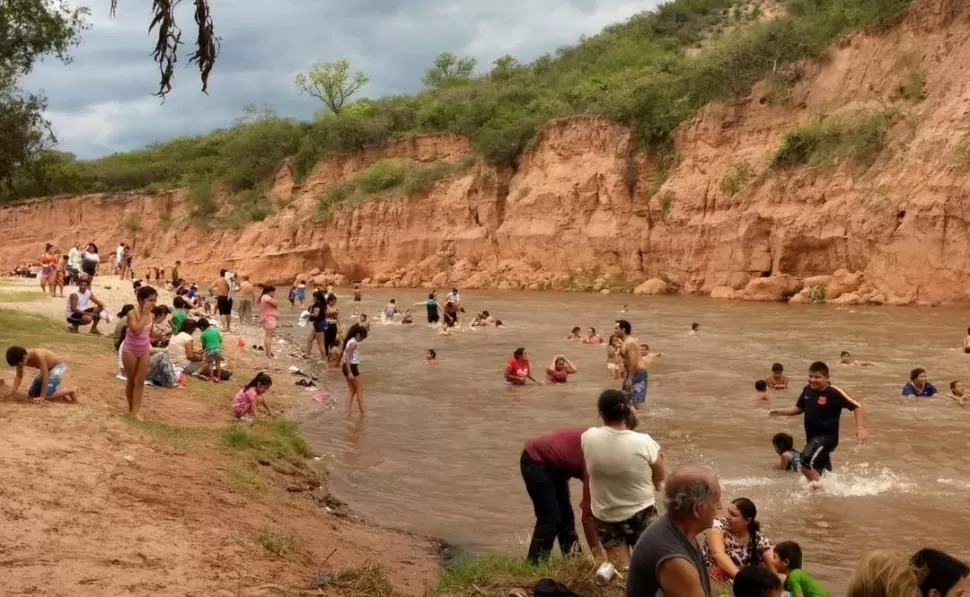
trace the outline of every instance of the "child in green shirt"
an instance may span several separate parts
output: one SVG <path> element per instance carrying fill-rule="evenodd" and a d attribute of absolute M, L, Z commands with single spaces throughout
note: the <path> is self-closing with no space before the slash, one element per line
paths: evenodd
<path fill-rule="evenodd" d="M 802 570 L 802 551 L 800 545 L 794 542 L 788 541 L 777 544 L 773 550 L 777 558 L 776 568 L 778 572 L 786 575 L 785 590 L 791 593 L 792 597 L 828 597 L 828 593 L 817 581 Z"/>
<path fill-rule="evenodd" d="M 205 353 L 205 361 L 210 370 L 210 380 L 215 383 L 219 383 L 221 376 L 221 366 L 224 359 L 222 348 L 222 336 L 218 329 L 210 324 L 206 318 L 200 318 L 197 324 L 199 329 L 203 330 L 200 336 L 200 340 L 203 346 Z"/>

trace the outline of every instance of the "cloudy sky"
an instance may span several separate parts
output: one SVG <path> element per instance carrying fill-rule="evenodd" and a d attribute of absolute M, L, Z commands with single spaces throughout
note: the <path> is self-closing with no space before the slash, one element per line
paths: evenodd
<path fill-rule="evenodd" d="M 175 88 L 163 104 L 151 94 L 157 89 L 158 72 L 150 54 L 154 44 L 146 31 L 151 19 L 150 0 L 120 0 L 115 19 L 109 18 L 109 0 L 85 0 L 92 10 L 91 25 L 68 66 L 48 59 L 25 80 L 26 88 L 43 91 L 49 98 L 49 115 L 62 148 L 87 158 L 132 149 L 176 135 L 199 133 L 232 123 L 246 104 L 268 105 L 283 115 L 306 118 L 320 107 L 318 100 L 298 95 L 293 84 L 294 75 L 315 63 L 344 57 L 371 79 L 362 94 L 372 97 L 420 89 L 420 77 L 439 51 L 475 56 L 482 71 L 501 55 L 510 54 L 525 62 L 559 46 L 576 43 L 582 34 L 594 34 L 606 25 L 657 5 L 657 0 L 211 0 L 216 34 L 222 38 L 221 53 L 210 79 L 208 96 L 200 93 L 198 73 L 187 61 L 185 48 L 176 73 Z M 185 42 L 194 40 L 191 0 L 183 0 L 178 12 Z"/>

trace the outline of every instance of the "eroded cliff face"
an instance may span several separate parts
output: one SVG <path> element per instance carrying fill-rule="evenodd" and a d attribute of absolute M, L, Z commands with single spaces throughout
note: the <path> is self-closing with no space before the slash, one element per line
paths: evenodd
<path fill-rule="evenodd" d="M 422 137 L 320 163 L 302 186 L 294 186 L 287 167 L 275 178 L 272 194 L 283 206 L 264 221 L 239 230 L 199 230 L 183 223 L 182 191 L 158 194 L 135 193 L 42 199 L 0 210 L 1 258 L 5 265 L 38 258 L 45 241 L 61 245 L 92 239 L 106 249 L 132 237 L 132 213 L 140 223 L 135 266 L 168 265 L 180 258 L 185 274 L 207 280 L 223 265 L 261 280 L 285 280 L 314 269 L 335 271 L 351 279 L 394 287 L 458 285 L 464 287 L 603 289 L 640 286 L 642 292 L 693 292 L 756 300 L 838 300 L 826 288 L 834 272 L 845 303 L 940 304 L 970 299 L 970 144 L 970 7 L 958 0 L 925 0 L 889 31 L 850 36 L 824 60 L 796 65 L 800 78 L 783 104 L 768 102 L 769 85 L 757 84 L 747 97 L 707 106 L 676 132 L 678 162 L 664 177 L 649 156 L 639 152 L 628 130 L 598 118 L 576 117 L 549 123 L 512 170 L 479 165 L 459 178 L 439 182 L 424 195 L 408 198 L 390 196 L 339 205 L 321 220 L 313 216 L 317 197 L 333 184 L 359 172 L 381 157 L 428 161 L 457 159 L 469 150 L 467 140 L 451 136 Z M 853 164 L 773 170 L 768 165 L 787 130 L 826 115 L 886 112 L 893 112 L 887 147 L 865 171 Z M 925 78 L 925 100 L 901 97 L 897 90 L 915 72 Z M 741 169 L 751 173 L 726 186 L 723 181 Z"/>

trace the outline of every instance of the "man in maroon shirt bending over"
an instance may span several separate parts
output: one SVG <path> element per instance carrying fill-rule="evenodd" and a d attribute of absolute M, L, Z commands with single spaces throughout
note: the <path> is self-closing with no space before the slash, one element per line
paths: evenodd
<path fill-rule="evenodd" d="M 569 480 L 575 478 L 583 481 L 583 499 L 581 505 L 584 534 L 591 549 L 597 552 L 599 545 L 596 528 L 592 517 L 585 463 L 581 445 L 581 437 L 587 427 L 562 430 L 528 440 L 522 453 L 520 461 L 521 473 L 534 507 L 536 521 L 528 553 L 529 562 L 536 563 L 549 557 L 557 537 L 563 555 L 571 554 L 578 540 L 569 490 Z"/>

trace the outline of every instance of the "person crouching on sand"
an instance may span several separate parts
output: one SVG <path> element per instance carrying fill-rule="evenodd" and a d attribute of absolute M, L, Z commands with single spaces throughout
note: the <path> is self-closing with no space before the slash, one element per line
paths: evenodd
<path fill-rule="evenodd" d="M 16 368 L 16 376 L 12 387 L 9 392 L 9 396 L 16 397 L 23 380 L 25 366 L 37 369 L 38 371 L 27 391 L 27 397 L 38 401 L 43 400 L 63 400 L 69 402 L 76 402 L 78 398 L 78 388 L 59 390 L 59 386 L 66 371 L 66 366 L 61 358 L 52 351 L 40 348 L 34 349 L 28 349 L 18 346 L 11 346 L 6 353 L 7 364 Z M 6 383 L 0 379 L 0 389 Z"/>
<path fill-rule="evenodd" d="M 272 387 L 272 379 L 267 373 L 260 372 L 242 389 L 237 393 L 232 402 L 233 414 L 239 419 L 248 422 L 257 419 L 257 410 L 261 405 L 269 417 L 274 415 L 262 396 Z"/>

